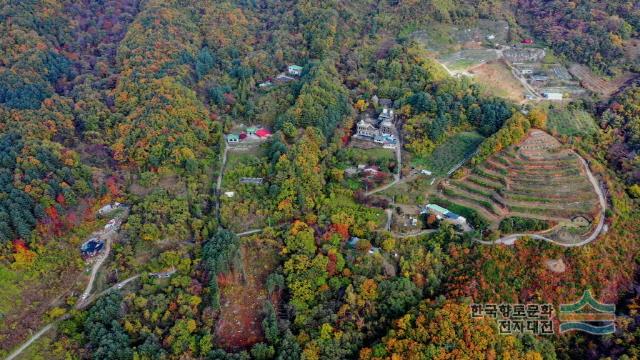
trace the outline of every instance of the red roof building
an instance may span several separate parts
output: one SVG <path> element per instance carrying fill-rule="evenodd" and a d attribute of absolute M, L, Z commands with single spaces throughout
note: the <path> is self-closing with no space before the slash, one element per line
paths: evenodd
<path fill-rule="evenodd" d="M 258 137 L 263 138 L 271 136 L 273 134 L 268 130 L 263 128 L 258 130 L 255 133 Z"/>
<path fill-rule="evenodd" d="M 525 44 L 533 44 L 533 40 L 529 38 L 527 39 L 522 40 L 522 43 Z"/>

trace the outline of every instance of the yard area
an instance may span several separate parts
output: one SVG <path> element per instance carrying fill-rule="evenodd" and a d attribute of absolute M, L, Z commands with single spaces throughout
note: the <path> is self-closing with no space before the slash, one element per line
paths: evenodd
<path fill-rule="evenodd" d="M 436 176 L 443 176 L 457 164 L 464 160 L 468 156 L 474 152 L 479 145 L 485 138 L 477 132 L 461 132 L 449 138 L 443 143 L 438 146 L 429 157 L 425 158 L 414 157 L 409 162 L 412 166 L 429 170 Z"/>
<path fill-rule="evenodd" d="M 409 180 L 402 182 L 379 193 L 378 195 L 384 196 L 392 200 L 399 204 L 423 205 L 428 194 L 435 190 L 436 183 L 430 184 L 434 177 L 430 177 L 420 174 Z"/>
<path fill-rule="evenodd" d="M 345 148 L 343 155 L 345 160 L 349 162 L 353 165 L 363 164 L 368 165 L 372 165 L 374 164 L 385 168 L 385 164 L 395 163 L 395 151 L 391 149 L 387 149 L 380 147 L 376 147 L 369 149 L 365 149 L 354 147 Z"/>

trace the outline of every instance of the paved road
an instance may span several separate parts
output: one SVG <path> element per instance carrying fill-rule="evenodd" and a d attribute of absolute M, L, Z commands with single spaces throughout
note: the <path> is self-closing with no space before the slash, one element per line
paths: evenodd
<path fill-rule="evenodd" d="M 126 285 L 141 276 L 141 274 L 137 274 L 120 282 L 116 284 L 111 287 L 106 289 L 99 293 L 95 294 L 91 296 L 85 301 L 81 303 L 80 302 L 76 304 L 76 309 L 83 309 L 87 307 L 96 300 L 112 291 L 122 289 Z"/>
<path fill-rule="evenodd" d="M 391 227 L 392 215 L 393 211 L 390 209 L 385 209 L 385 211 L 387 218 L 385 228 L 385 230 L 390 232 L 391 231 Z"/>
<path fill-rule="evenodd" d="M 224 169 L 226 165 L 227 160 L 228 146 L 227 147 L 226 143 L 223 151 L 220 172 L 217 179 L 216 188 L 216 192 L 219 197 L 223 177 Z"/>
<path fill-rule="evenodd" d="M 603 229 L 605 224 L 605 215 L 607 204 L 607 202 L 600 185 L 598 181 L 591 172 L 587 162 L 581 156 L 577 155 L 584 166 L 587 176 L 598 196 L 600 204 L 600 211 L 599 222 L 592 234 L 579 242 L 575 243 L 565 243 L 535 234 L 513 234 L 500 238 L 493 242 L 480 240 L 474 240 L 482 244 L 489 245 L 503 244 L 508 245 L 513 245 L 519 238 L 527 236 L 539 240 L 547 241 L 554 244 L 565 247 L 576 247 L 585 245 L 595 240 L 599 236 Z"/>

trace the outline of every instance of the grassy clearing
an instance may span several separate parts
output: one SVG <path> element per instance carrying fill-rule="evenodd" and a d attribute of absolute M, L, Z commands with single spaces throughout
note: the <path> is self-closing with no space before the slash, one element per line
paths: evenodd
<path fill-rule="evenodd" d="M 432 177 L 420 176 L 418 178 L 396 185 L 378 194 L 395 200 L 395 203 L 417 205 L 424 205 L 426 195 L 434 190 L 435 184 L 431 185 Z"/>
<path fill-rule="evenodd" d="M 593 134 L 597 131 L 597 126 L 592 116 L 586 111 L 578 109 L 550 109 L 547 124 L 549 131 L 554 134 L 569 136 L 585 136 Z"/>
<path fill-rule="evenodd" d="M 351 158 L 356 159 L 354 160 L 361 159 L 364 161 L 369 161 L 373 162 L 382 161 L 391 161 L 395 160 L 395 152 L 391 149 L 386 149 L 379 147 L 368 149 L 352 148 L 354 147 L 347 149 L 347 152 Z"/>
<path fill-rule="evenodd" d="M 437 176 L 444 176 L 453 167 L 475 151 L 478 146 L 485 138 L 476 132 L 463 132 L 455 135 L 446 140 L 445 142 L 438 146 L 428 158 L 415 158 L 411 160 L 411 165 L 425 168 L 433 172 Z"/>

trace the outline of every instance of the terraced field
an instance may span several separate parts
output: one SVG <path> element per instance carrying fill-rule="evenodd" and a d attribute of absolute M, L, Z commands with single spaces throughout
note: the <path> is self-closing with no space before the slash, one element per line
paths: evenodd
<path fill-rule="evenodd" d="M 482 164 L 473 169 L 462 179 L 445 181 L 441 184 L 442 196 L 452 202 L 474 209 L 491 223 L 491 228 L 497 228 L 501 220 L 507 217 L 521 217 L 550 221 L 555 227 L 555 231 L 561 228 L 570 229 L 577 237 L 588 232 L 592 226 L 585 226 L 584 220 L 593 223 L 599 209 L 598 197 L 586 175 L 583 165 L 579 158 L 572 150 L 563 148 L 555 138 L 541 130 L 532 130 L 522 142 L 491 157 Z"/>

